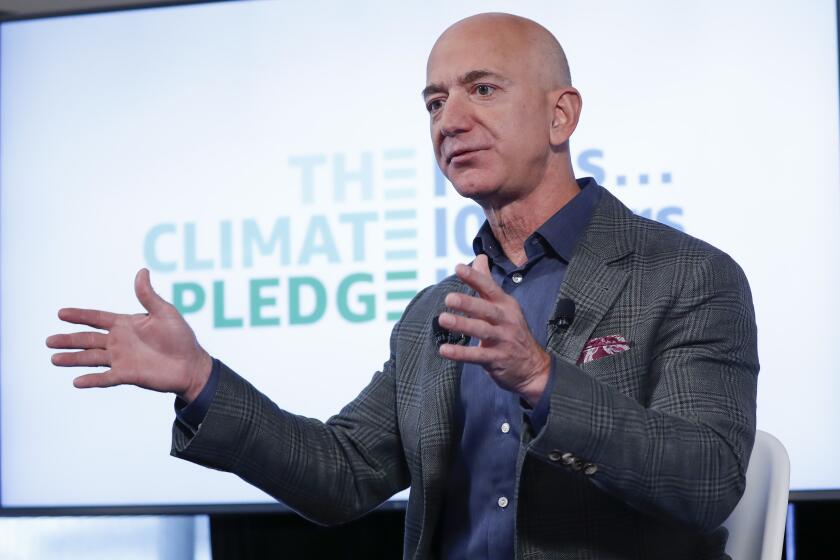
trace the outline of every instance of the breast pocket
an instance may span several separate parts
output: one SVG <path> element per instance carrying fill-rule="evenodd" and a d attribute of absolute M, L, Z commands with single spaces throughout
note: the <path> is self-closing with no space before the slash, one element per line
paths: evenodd
<path fill-rule="evenodd" d="M 640 402 L 642 398 L 642 389 L 645 385 L 644 381 L 648 368 L 643 362 L 642 353 L 639 348 L 631 345 L 629 349 L 609 354 L 602 355 L 586 363 L 580 365 L 582 370 L 603 384 L 613 387 L 623 394 Z"/>

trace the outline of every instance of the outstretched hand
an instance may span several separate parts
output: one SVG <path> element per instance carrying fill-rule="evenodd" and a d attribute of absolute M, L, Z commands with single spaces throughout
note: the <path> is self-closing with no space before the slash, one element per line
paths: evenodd
<path fill-rule="evenodd" d="M 64 308 L 57 313 L 60 319 L 69 323 L 79 324 L 108 332 L 91 331 L 52 335 L 46 341 L 48 348 L 80 350 L 73 352 L 60 352 L 52 355 L 52 364 L 65 367 L 110 367 L 106 372 L 82 375 L 74 379 L 74 386 L 78 388 L 107 387 L 127 384 L 157 391 L 176 393 L 190 403 L 198 395 L 208 379 L 212 366 L 212 358 L 198 343 L 194 333 L 176 308 L 153 291 L 148 269 L 142 269 L 136 274 L 134 286 L 136 297 L 148 313 L 128 315 L 88 309 Z"/>
<path fill-rule="evenodd" d="M 442 313 L 438 322 L 446 329 L 465 334 L 479 340 L 478 346 L 443 344 L 439 350 L 442 356 L 457 361 L 474 363 L 482 365 L 498 385 L 505 389 L 520 394 L 532 407 L 536 404 L 545 389 L 549 377 L 551 360 L 549 356 L 534 338 L 517 301 L 503 291 L 490 274 L 487 256 L 482 254 L 477 256 L 471 267 L 463 264 L 456 265 L 456 275 L 478 293 L 478 297 L 456 292 L 449 293 L 444 300 L 449 308 L 464 314 Z"/>

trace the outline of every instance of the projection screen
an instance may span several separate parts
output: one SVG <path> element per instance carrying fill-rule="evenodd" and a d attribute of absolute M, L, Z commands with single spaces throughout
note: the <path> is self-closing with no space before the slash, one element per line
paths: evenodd
<path fill-rule="evenodd" d="M 482 11 L 512 11 L 544 23 L 564 44 L 585 109 L 571 145 L 577 176 L 593 176 L 636 212 L 711 242 L 736 258 L 750 278 L 758 318 L 760 354 L 758 427 L 779 436 L 792 457 L 792 488 L 802 496 L 840 489 L 839 372 L 832 351 L 838 310 L 840 207 L 836 2 L 760 1 L 691 3 L 598 1 L 452 2 L 232 2 L 6 22 L 0 27 L 0 493 L 5 511 L 71 511 L 75 508 L 195 508 L 272 503 L 267 495 L 232 476 L 169 457 L 173 397 L 129 388 L 83 391 L 72 388 L 73 372 L 52 367 L 44 340 L 49 334 L 75 330 L 57 321 L 56 310 L 67 305 L 141 313 L 133 293 L 134 273 L 147 266 L 156 289 L 181 309 L 205 347 L 289 411 L 325 419 L 354 397 L 387 358 L 389 331 L 412 295 L 472 258 L 471 241 L 484 216 L 475 204 L 458 196 L 435 168 L 423 100 L 426 55 L 437 35 L 456 19 Z"/>

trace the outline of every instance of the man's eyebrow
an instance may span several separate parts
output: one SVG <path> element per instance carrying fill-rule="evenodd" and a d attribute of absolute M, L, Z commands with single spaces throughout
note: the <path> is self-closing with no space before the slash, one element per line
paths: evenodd
<path fill-rule="evenodd" d="M 439 84 L 434 84 L 434 83 L 427 86 L 422 90 L 421 94 L 424 99 L 430 95 L 439 93 L 443 93 L 447 90 L 445 87 Z"/>
<path fill-rule="evenodd" d="M 493 78 L 502 81 L 508 81 L 505 77 L 495 72 L 488 70 L 480 69 L 478 70 L 472 70 L 461 77 L 459 81 L 461 85 L 465 85 L 485 78 Z"/>
<path fill-rule="evenodd" d="M 486 78 L 494 78 L 501 81 L 508 82 L 507 78 L 495 72 L 489 70 L 479 69 L 477 70 L 472 70 L 460 77 L 458 81 L 460 85 L 464 85 Z M 447 90 L 442 84 L 432 83 L 422 90 L 421 95 L 425 98 L 432 94 L 441 93 L 445 93 Z"/>

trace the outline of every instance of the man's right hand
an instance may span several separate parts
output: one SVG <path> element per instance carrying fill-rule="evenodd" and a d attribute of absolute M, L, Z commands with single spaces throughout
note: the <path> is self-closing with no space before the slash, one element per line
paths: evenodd
<path fill-rule="evenodd" d="M 52 364 L 65 367 L 111 367 L 108 371 L 83 375 L 74 379 L 74 386 L 78 388 L 107 387 L 128 384 L 162 392 L 173 392 L 189 402 L 196 398 L 206 383 L 212 368 L 212 358 L 199 344 L 193 331 L 175 307 L 160 297 L 152 288 L 148 269 L 140 269 L 135 278 L 135 291 L 137 299 L 149 313 L 128 315 L 88 309 L 66 308 L 59 310 L 58 315 L 61 320 L 107 331 L 106 333 L 93 331 L 53 335 L 47 338 L 46 345 L 51 348 L 81 350 L 77 352 L 62 352 L 52 355 Z"/>

